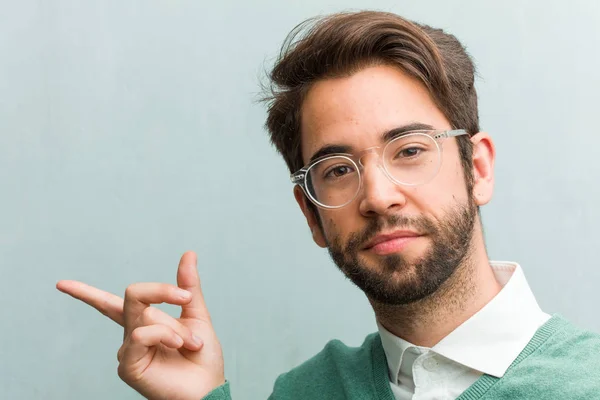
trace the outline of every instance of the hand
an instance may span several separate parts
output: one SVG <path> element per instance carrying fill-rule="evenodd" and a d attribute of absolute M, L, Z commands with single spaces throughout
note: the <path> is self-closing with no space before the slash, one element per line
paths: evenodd
<path fill-rule="evenodd" d="M 191 400 L 200 400 L 215 388 L 225 383 L 224 374 L 224 365 L 221 347 L 211 323 L 210 317 L 204 301 L 196 265 L 196 256 L 192 251 L 182 255 L 177 274 L 177 286 L 160 283 L 139 283 L 131 285 L 126 289 L 125 299 L 76 281 L 58 281 L 57 289 L 92 306 L 124 328 L 124 341 L 116 356 L 119 362 L 118 373 L 121 379 L 148 399 Z M 181 316 L 177 319 L 149 305 L 163 303 L 181 305 Z"/>

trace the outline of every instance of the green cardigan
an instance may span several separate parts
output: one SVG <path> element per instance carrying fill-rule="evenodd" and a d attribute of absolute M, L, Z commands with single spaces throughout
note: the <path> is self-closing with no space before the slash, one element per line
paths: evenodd
<path fill-rule="evenodd" d="M 535 399 L 600 399 L 600 335 L 577 328 L 559 315 L 553 315 L 537 332 L 506 372 L 502 379 L 484 374 L 456 400 Z M 389 381 L 385 355 L 378 332 L 368 335 L 360 347 L 352 348 L 337 340 L 330 341 L 320 353 L 292 370 L 279 376 L 269 400 L 367 399 L 394 400 Z M 228 382 L 207 395 L 203 400 L 231 400 Z"/>

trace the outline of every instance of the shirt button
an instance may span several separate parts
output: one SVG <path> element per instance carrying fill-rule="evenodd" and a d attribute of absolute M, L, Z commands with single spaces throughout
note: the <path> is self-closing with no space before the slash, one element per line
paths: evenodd
<path fill-rule="evenodd" d="M 424 369 L 425 369 L 430 372 L 432 372 L 436 370 L 438 368 L 439 364 L 435 357 L 432 357 L 425 360 L 424 359 L 423 365 Z"/>

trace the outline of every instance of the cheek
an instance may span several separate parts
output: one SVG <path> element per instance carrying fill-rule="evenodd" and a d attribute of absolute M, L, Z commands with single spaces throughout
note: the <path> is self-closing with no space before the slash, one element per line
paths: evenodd
<path fill-rule="evenodd" d="M 349 206 L 346 206 L 347 209 L 332 211 L 327 211 L 321 214 L 323 223 L 324 234 L 329 239 L 336 237 L 340 238 L 344 241 L 350 234 L 357 230 L 357 221 L 359 217 L 350 212 Z"/>
<path fill-rule="evenodd" d="M 434 179 L 427 184 L 420 186 L 405 189 L 405 195 L 407 200 L 404 213 L 408 215 L 414 214 L 427 216 L 436 219 L 442 211 L 448 209 L 448 207 L 457 203 L 462 204 L 467 198 L 466 184 L 460 163 L 454 168 L 442 168 Z"/>
<path fill-rule="evenodd" d="M 411 217 L 418 217 L 423 216 L 431 218 L 439 208 L 443 200 L 440 194 L 440 187 L 432 182 L 422 186 L 410 188 L 411 189 L 405 191 L 406 203 L 405 207 L 398 213 Z"/>
<path fill-rule="evenodd" d="M 324 233 L 327 238 L 331 238 L 339 235 L 339 230 L 338 225 L 335 218 L 331 216 L 325 216 L 323 219 L 323 223 Z"/>
<path fill-rule="evenodd" d="M 467 197 L 467 188 L 465 176 L 460 160 L 453 160 L 452 162 L 446 163 L 440 170 L 437 177 L 433 182 L 437 188 L 438 195 L 443 199 L 446 199 L 446 202 L 452 199 L 461 200 L 465 200 Z"/>

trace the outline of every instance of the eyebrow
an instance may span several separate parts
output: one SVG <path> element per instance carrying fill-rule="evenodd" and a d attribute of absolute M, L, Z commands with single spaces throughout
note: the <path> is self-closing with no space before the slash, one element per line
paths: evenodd
<path fill-rule="evenodd" d="M 417 122 L 413 122 L 411 123 L 394 128 L 383 133 L 381 139 L 384 143 L 410 131 L 421 130 L 435 130 L 435 128 L 428 124 Z M 352 153 L 353 147 L 348 145 L 338 144 L 329 144 L 321 147 L 310 157 L 309 164 L 319 158 L 332 154 L 338 154 L 342 153 L 347 154 Z"/>

